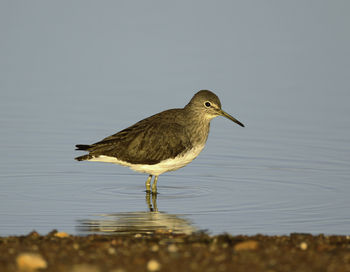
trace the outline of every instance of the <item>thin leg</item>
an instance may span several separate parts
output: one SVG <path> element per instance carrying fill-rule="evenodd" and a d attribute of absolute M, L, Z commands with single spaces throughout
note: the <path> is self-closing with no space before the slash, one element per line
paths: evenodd
<path fill-rule="evenodd" d="M 150 191 L 146 191 L 146 202 L 148 206 L 150 212 L 153 212 L 154 211 L 151 203 L 151 193 Z"/>
<path fill-rule="evenodd" d="M 157 194 L 154 194 L 149 191 L 147 191 L 146 194 L 146 202 L 150 212 L 158 212 L 157 203 Z M 151 200 L 152 198 L 152 202 L 151 204 Z"/>
<path fill-rule="evenodd" d="M 153 194 L 157 194 L 157 184 L 158 176 L 155 176 L 152 186 L 152 192 Z"/>
<path fill-rule="evenodd" d="M 152 198 L 153 210 L 154 212 L 158 212 L 157 203 L 157 195 L 156 193 L 152 193 Z"/>
<path fill-rule="evenodd" d="M 151 192 L 151 185 L 152 175 L 149 175 L 148 179 L 147 179 L 145 184 L 146 188 L 146 192 Z"/>

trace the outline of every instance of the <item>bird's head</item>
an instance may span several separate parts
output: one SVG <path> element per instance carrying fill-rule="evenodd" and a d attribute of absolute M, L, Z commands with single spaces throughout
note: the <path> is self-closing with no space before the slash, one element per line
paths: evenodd
<path fill-rule="evenodd" d="M 208 90 L 201 90 L 195 94 L 185 108 L 187 108 L 199 114 L 204 118 L 210 120 L 218 116 L 223 116 L 243 127 L 245 126 L 239 121 L 221 109 L 221 103 L 217 95 L 212 92 Z"/>

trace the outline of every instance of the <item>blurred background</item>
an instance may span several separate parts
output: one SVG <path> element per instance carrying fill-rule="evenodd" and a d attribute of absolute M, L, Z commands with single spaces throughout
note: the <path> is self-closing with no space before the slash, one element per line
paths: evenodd
<path fill-rule="evenodd" d="M 0 185 L 0 235 L 27 233 L 34 229 L 44 234 L 54 228 L 72 233 L 79 233 L 80 222 L 102 222 L 107 218 L 150 212 L 149 201 L 143 190 L 146 176 L 120 166 L 99 163 L 77 162 L 72 159 L 82 153 L 74 152 L 74 145 L 93 143 L 126 127 L 145 117 L 169 108 L 183 107 L 198 89 L 210 89 L 220 97 L 224 109 L 247 126 L 243 129 L 223 118 L 213 119 L 207 147 L 196 160 L 183 169 L 160 176 L 157 203 L 160 212 L 185 221 L 194 228 L 212 233 L 253 234 L 257 233 L 276 234 L 299 232 L 347 234 L 350 226 L 349 207 L 350 181 L 350 34 L 350 2 L 338 0 L 284 1 L 106 1 L 66 1 L 0 1 Z"/>

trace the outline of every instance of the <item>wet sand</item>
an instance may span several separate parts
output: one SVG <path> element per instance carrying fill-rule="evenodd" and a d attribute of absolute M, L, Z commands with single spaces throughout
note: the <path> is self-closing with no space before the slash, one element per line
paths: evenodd
<path fill-rule="evenodd" d="M 248 236 L 238 236 L 224 235 L 211 236 L 204 233 L 200 233 L 189 235 L 158 232 L 151 234 L 136 234 L 119 236 L 105 235 L 73 236 L 63 233 L 53 231 L 47 235 L 43 235 L 33 232 L 25 236 L 0 237 L 0 271 L 74 271 L 98 272 L 107 271 L 116 272 L 139 271 L 264 271 L 350 271 L 350 236 L 334 236 L 302 234 L 291 234 L 287 236 L 266 236 L 262 235 Z"/>

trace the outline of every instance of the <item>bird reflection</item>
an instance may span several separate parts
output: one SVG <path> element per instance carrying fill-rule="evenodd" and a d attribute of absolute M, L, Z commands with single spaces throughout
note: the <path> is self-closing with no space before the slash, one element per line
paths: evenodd
<path fill-rule="evenodd" d="M 157 203 L 157 194 L 150 193 L 149 191 L 146 191 L 146 201 L 150 212 L 158 212 Z M 151 201 L 152 198 L 152 202 Z M 151 196 L 152 194 L 152 197 Z"/>
<path fill-rule="evenodd" d="M 157 232 L 162 233 L 190 234 L 198 230 L 189 222 L 189 221 L 181 216 L 158 211 L 157 202 L 157 194 L 153 194 L 149 192 L 146 192 L 146 200 L 148 211 L 132 212 L 124 212 L 112 214 L 108 214 L 98 215 L 102 217 L 97 219 L 79 220 L 78 223 L 78 232 L 85 234 L 89 234 L 93 233 L 102 234 L 125 235 L 130 234 L 149 234 Z"/>

